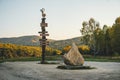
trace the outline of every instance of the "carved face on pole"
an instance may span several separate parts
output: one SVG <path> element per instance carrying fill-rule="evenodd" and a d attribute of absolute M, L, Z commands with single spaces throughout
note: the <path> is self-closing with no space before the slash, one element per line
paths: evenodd
<path fill-rule="evenodd" d="M 47 15 L 43 12 L 45 12 L 45 9 L 43 7 L 40 11 L 42 12 L 42 16 L 43 18 Z"/>

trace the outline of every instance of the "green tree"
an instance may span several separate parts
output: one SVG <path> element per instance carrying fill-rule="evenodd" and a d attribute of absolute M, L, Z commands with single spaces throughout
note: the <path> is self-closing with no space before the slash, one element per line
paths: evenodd
<path fill-rule="evenodd" d="M 94 40 L 95 38 L 94 42 L 95 48 L 94 55 L 99 55 L 97 54 L 101 55 L 100 54 L 103 50 L 104 45 L 103 44 L 103 31 L 99 28 L 95 30 L 94 33 Z"/>
<path fill-rule="evenodd" d="M 105 43 L 104 41 L 105 47 L 104 51 L 105 55 L 112 55 L 113 51 L 112 53 L 111 44 L 111 28 L 110 27 L 108 28 L 107 26 L 107 29 L 105 33 L 104 34 L 104 39 Z"/>
<path fill-rule="evenodd" d="M 115 20 L 115 24 L 113 24 L 112 29 L 112 35 L 111 38 L 112 36 L 111 45 L 114 52 L 115 53 L 116 53 L 120 54 L 120 17 L 119 17 Z"/>
<path fill-rule="evenodd" d="M 82 39 L 85 45 L 91 46 L 90 47 L 94 52 L 95 55 L 96 47 L 95 41 L 96 43 L 95 39 L 96 41 L 94 31 L 99 28 L 99 23 L 98 22 L 93 19 L 95 18 L 90 18 L 90 20 L 87 22 L 88 21 L 84 21 L 82 24 L 83 28 L 79 31 L 82 33 L 83 37 L 83 39 Z"/>

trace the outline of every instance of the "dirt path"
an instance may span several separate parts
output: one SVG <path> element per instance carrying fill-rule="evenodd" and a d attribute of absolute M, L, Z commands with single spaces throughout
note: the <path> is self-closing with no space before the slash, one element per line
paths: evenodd
<path fill-rule="evenodd" d="M 55 68 L 60 64 L 55 65 L 57 64 L 52 65 L 48 64 L 36 64 L 39 62 L 4 62 L 6 63 L 1 63 L 0 66 L 0 80 L 120 80 L 120 63 L 110 62 L 85 62 L 85 65 L 89 65 L 93 67 L 95 67 L 98 69 L 86 70 L 63 70 Z"/>

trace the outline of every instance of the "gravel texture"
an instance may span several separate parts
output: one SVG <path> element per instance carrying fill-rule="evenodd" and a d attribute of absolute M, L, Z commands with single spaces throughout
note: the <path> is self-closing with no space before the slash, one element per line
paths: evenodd
<path fill-rule="evenodd" d="M 61 64 L 38 64 L 39 62 L 34 61 L 32 62 L 8 62 L 0 63 L 0 80 L 120 80 L 120 63 L 112 62 L 85 62 L 85 64 L 83 65 L 94 67 L 96 67 L 96 69 L 84 70 L 67 70 L 57 69 L 56 67 Z"/>

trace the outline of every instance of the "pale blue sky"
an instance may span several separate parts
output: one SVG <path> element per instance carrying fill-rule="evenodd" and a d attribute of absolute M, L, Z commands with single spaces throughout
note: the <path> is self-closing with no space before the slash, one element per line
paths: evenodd
<path fill-rule="evenodd" d="M 120 0 L 0 0 L 0 37 L 15 37 L 27 35 L 39 35 L 38 32 L 42 28 L 40 28 L 39 24 L 41 21 L 41 14 L 40 10 L 41 8 L 45 8 L 47 16 L 46 15 L 47 19 L 46 22 L 48 23 L 48 27 L 46 28 L 50 35 L 48 38 L 59 40 L 64 39 L 76 37 L 81 35 L 80 30 L 82 26 L 82 22 L 84 21 L 88 21 L 92 16 L 95 20 L 99 21 L 101 27 L 105 24 L 111 26 L 114 22 L 116 18 L 120 16 Z"/>

